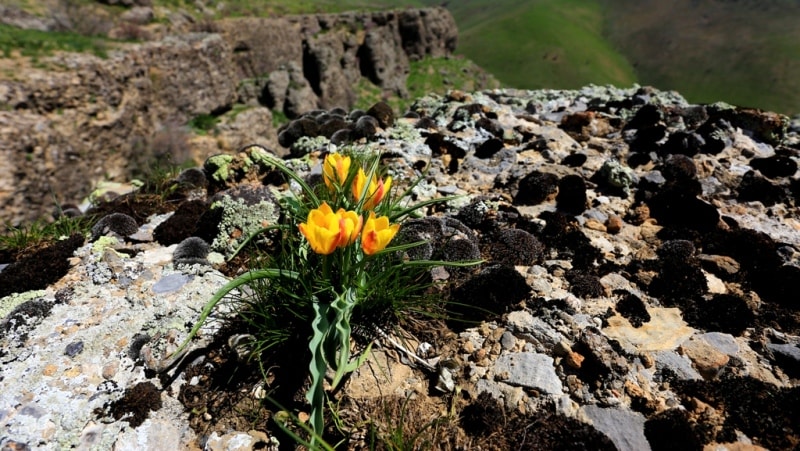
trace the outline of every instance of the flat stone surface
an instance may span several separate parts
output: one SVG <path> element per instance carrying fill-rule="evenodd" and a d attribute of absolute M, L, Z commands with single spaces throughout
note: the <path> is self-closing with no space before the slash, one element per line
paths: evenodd
<path fill-rule="evenodd" d="M 735 338 L 730 334 L 718 332 L 709 332 L 696 336 L 704 340 L 717 350 L 730 356 L 736 355 L 739 351 L 740 347 Z"/>
<path fill-rule="evenodd" d="M 647 451 L 651 449 L 650 445 L 644 433 L 644 426 L 646 419 L 642 414 L 634 411 L 611 408 L 604 408 L 594 405 L 589 405 L 581 408 L 580 412 L 594 427 L 608 436 L 619 450 L 626 450 Z"/>
<path fill-rule="evenodd" d="M 521 353 L 510 353 L 501 355 L 495 363 L 494 373 L 499 379 L 509 384 L 539 390 L 549 394 L 558 395 L 562 394 L 562 384 L 555 371 L 553 357 L 542 354 L 523 352 Z"/>
<path fill-rule="evenodd" d="M 647 310 L 652 319 L 638 328 L 633 327 L 627 319 L 619 315 L 608 318 L 608 326 L 602 330 L 608 337 L 619 341 L 623 348 L 636 352 L 672 350 L 676 348 L 687 339 L 693 335 L 694 329 L 688 326 L 682 318 L 680 310 L 676 308 L 649 307 Z"/>
<path fill-rule="evenodd" d="M 653 353 L 654 355 L 657 370 L 666 368 L 675 373 L 678 378 L 685 380 L 699 380 L 703 379 L 702 375 L 692 366 L 691 360 L 687 357 L 679 354 L 673 351 L 660 351 Z"/>

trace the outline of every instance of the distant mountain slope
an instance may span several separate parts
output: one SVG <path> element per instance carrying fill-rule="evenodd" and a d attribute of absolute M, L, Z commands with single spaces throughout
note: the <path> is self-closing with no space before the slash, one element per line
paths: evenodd
<path fill-rule="evenodd" d="M 800 112 L 800 0 L 675 0 L 667 2 L 652 0 L 452 0 L 447 3 L 459 26 L 461 36 L 458 51 L 482 66 L 508 85 L 523 88 L 568 88 L 591 82 L 597 84 L 610 83 L 624 86 L 636 81 L 663 89 L 676 89 L 693 102 L 711 102 L 721 100 L 740 105 L 757 107 L 789 114 Z M 425 4 L 434 5 L 442 2 L 423 0 Z"/>
<path fill-rule="evenodd" d="M 676 89 L 695 103 L 722 100 L 739 105 L 759 107 L 789 114 L 800 113 L 800 3 L 796 0 L 673 0 L 668 2 L 652 1 L 600 0 L 607 8 L 607 33 L 612 42 L 625 54 L 635 67 L 641 81 L 665 89 Z"/>
<path fill-rule="evenodd" d="M 610 45 L 603 35 L 603 12 L 596 0 L 542 0 L 538 1 L 496 0 L 487 5 L 487 1 L 453 2 L 453 12 L 459 26 L 459 51 L 494 74 L 503 82 L 515 87 L 526 88 L 576 88 L 590 83 L 629 86 L 637 80 L 633 68 L 624 57 Z"/>

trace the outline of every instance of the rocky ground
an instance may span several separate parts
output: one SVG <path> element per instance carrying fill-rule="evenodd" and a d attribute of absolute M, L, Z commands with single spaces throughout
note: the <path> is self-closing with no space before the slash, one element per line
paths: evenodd
<path fill-rule="evenodd" d="M 463 195 L 402 226 L 407 239 L 429 238 L 431 258 L 455 259 L 479 255 L 486 261 L 471 270 L 436 271 L 434 277 L 446 284 L 439 296 L 448 318 L 408 318 L 376 340 L 369 359 L 334 397 L 336 413 L 325 438 L 345 449 L 656 449 L 796 449 L 800 444 L 800 304 L 794 285 L 800 281 L 800 225 L 796 205 L 800 190 L 796 174 L 800 148 L 799 127 L 780 115 L 722 105 L 690 105 L 677 94 L 648 88 L 622 89 L 588 87 L 578 91 L 490 91 L 421 98 L 404 118 L 378 105 L 369 112 L 317 111 L 294 121 L 278 133 L 289 166 L 312 179 L 319 176 L 321 156 L 332 146 L 357 145 L 380 152 L 399 186 L 427 171 L 412 193 L 416 200 Z M 305 363 L 296 349 L 283 349 L 260 368 L 236 353 L 246 327 L 231 320 L 231 305 L 224 303 L 204 326 L 186 358 L 176 363 L 163 359 L 185 338 L 211 294 L 248 266 L 247 259 L 224 260 L 248 233 L 280 214 L 275 197 L 294 188 L 259 158 L 264 149 L 250 146 L 237 155 L 209 159 L 203 167 L 182 172 L 168 195 L 123 194 L 90 210 L 99 220 L 88 238 L 76 236 L 4 266 L 0 273 L 1 314 L 0 441 L 4 449 L 261 449 L 292 449 L 292 440 L 274 424 L 283 414 L 265 399 L 268 393 L 302 419 L 309 410 L 302 402 Z M 415 358 L 400 350 L 396 343 L 416 352 Z"/>

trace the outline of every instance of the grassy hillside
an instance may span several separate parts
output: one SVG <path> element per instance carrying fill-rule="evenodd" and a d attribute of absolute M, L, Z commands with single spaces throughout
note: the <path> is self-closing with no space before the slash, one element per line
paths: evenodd
<path fill-rule="evenodd" d="M 526 88 L 551 87 L 573 87 L 586 83 L 628 85 L 633 81 L 663 89 L 675 89 L 693 102 L 710 102 L 722 100 L 739 105 L 757 107 L 789 114 L 800 114 L 800 0 L 676 0 L 667 2 L 618 0 L 453 0 L 447 4 L 459 25 L 461 36 L 459 52 L 475 61 L 508 85 Z"/>
<path fill-rule="evenodd" d="M 486 7 L 487 2 L 466 2 L 457 9 L 458 18 L 467 16 L 460 22 L 459 51 L 494 74 L 507 85 L 523 88 L 576 88 L 589 83 L 629 86 L 637 80 L 634 70 L 624 57 L 611 46 L 603 36 L 603 11 L 595 0 L 541 0 L 537 1 L 497 0 Z"/>
<path fill-rule="evenodd" d="M 789 114 L 800 114 L 800 2 L 793 0 L 761 0 L 719 1 L 675 0 L 668 2 L 632 2 L 624 0 L 601 0 L 607 8 L 608 37 L 632 62 L 642 82 L 666 89 L 676 89 L 692 101 L 707 102 L 722 100 L 738 105 L 759 107 Z"/>

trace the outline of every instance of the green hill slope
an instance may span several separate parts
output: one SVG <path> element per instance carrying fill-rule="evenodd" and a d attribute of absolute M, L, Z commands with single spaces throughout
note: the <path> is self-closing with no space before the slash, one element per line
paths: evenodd
<path fill-rule="evenodd" d="M 454 9 L 460 31 L 458 51 L 488 70 L 508 85 L 521 88 L 575 88 L 590 83 L 629 86 L 637 80 L 634 70 L 622 54 L 616 51 L 603 36 L 603 11 L 595 0 L 551 0 L 529 1 L 500 0 L 491 3 L 491 7 L 479 5 L 488 3 L 475 1 Z"/>
<path fill-rule="evenodd" d="M 800 2 L 793 0 L 742 0 L 738 1 L 678 0 L 667 2 L 632 2 L 624 0 L 601 0 L 607 8 L 608 36 L 635 66 L 641 82 L 665 89 L 675 89 L 694 102 L 724 100 L 732 104 L 759 107 L 789 114 L 800 113 Z"/>
<path fill-rule="evenodd" d="M 540 87 L 571 87 L 586 83 L 628 85 L 634 81 L 664 89 L 675 89 L 693 102 L 710 102 L 722 100 L 739 105 L 756 107 L 788 114 L 800 114 L 800 0 L 678 0 L 666 2 L 619 0 L 453 0 L 447 3 L 462 31 L 459 51 L 511 86 L 527 88 Z"/>

